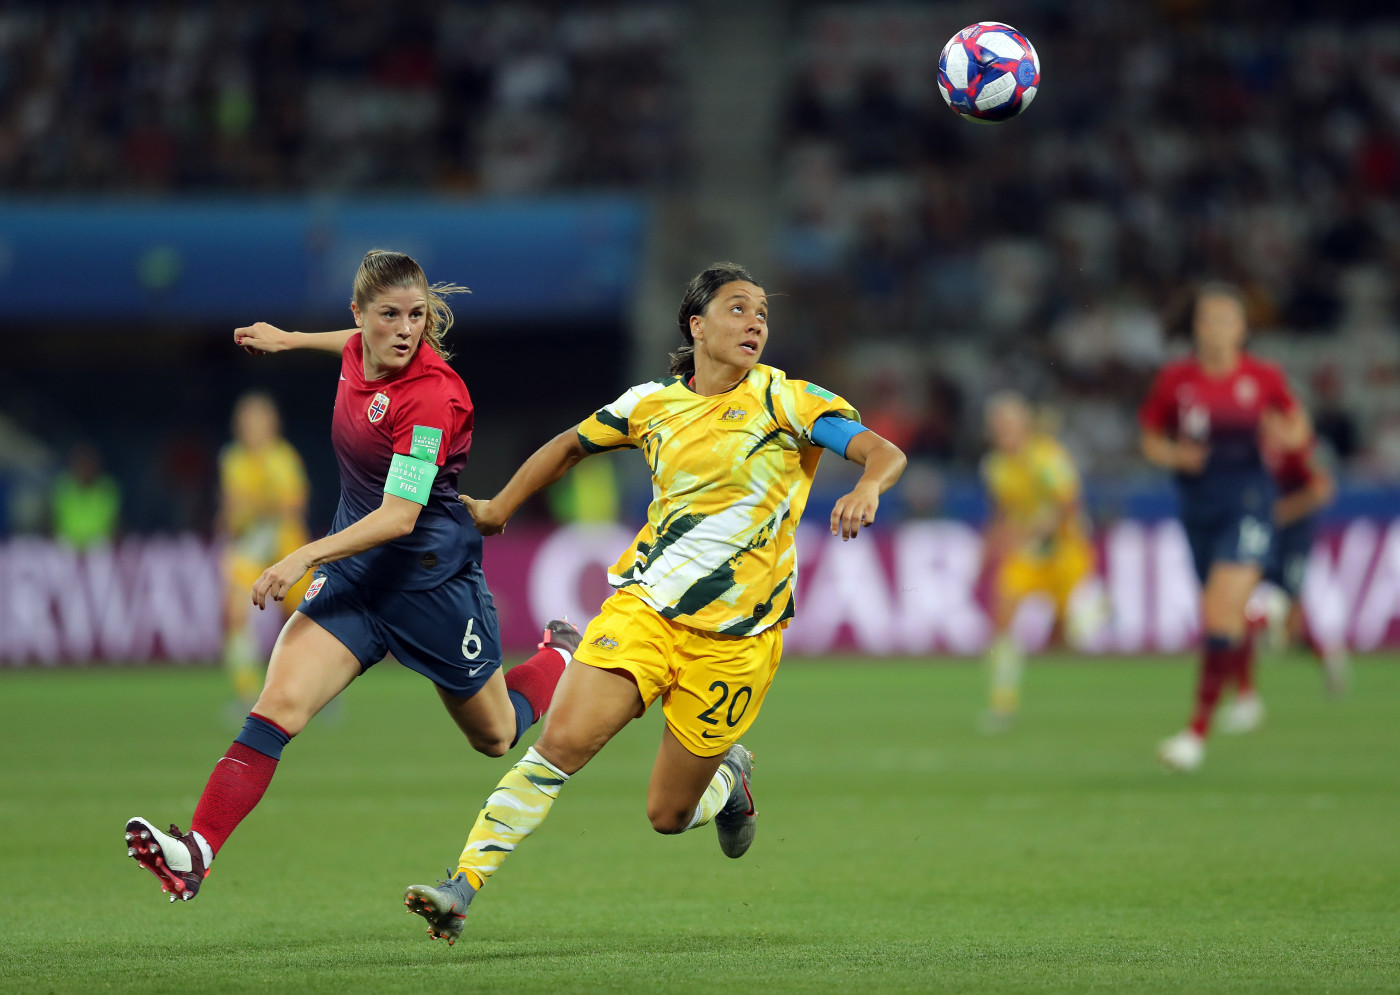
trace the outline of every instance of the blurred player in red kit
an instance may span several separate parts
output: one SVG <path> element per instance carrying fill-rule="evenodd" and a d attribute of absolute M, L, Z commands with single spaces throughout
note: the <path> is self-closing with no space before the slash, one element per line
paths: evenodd
<path fill-rule="evenodd" d="M 1264 453 L 1279 490 L 1274 516 L 1275 532 L 1274 548 L 1264 574 L 1265 585 L 1248 604 L 1251 635 L 1266 629 L 1275 649 L 1303 640 L 1317 657 L 1323 669 L 1329 692 L 1337 695 L 1346 690 L 1350 659 L 1343 640 L 1322 642 L 1304 626 L 1302 590 L 1321 512 L 1333 502 L 1336 489 L 1334 479 L 1320 458 L 1313 439 L 1301 448 L 1285 449 L 1273 443 L 1266 434 Z M 1240 679 L 1239 693 L 1231 710 L 1222 717 L 1221 731 L 1248 732 L 1263 721 L 1263 709 L 1256 694 L 1252 694 L 1254 654 L 1250 653 Z"/>
<path fill-rule="evenodd" d="M 329 535 L 302 546 L 265 570 L 252 586 L 252 600 L 259 608 L 284 599 L 310 570 L 314 578 L 274 646 L 262 692 L 235 741 L 216 764 L 196 807 L 190 832 L 162 832 L 146 819 L 133 818 L 126 825 L 127 852 L 156 876 L 172 901 L 194 897 L 222 844 L 261 798 L 290 739 L 357 677 L 391 652 L 401 664 L 428 677 L 472 747 L 488 756 L 502 756 L 547 709 L 560 676 L 580 637 L 568 622 L 550 622 L 538 654 L 503 673 L 496 612 L 481 569 L 481 537 L 457 495 L 457 479 L 470 449 L 475 413 L 467 388 L 445 359 L 443 336 L 453 321 L 443 296 L 465 288 L 430 284 L 417 262 L 402 253 L 375 250 L 365 255 L 354 282 L 352 309 L 358 329 L 312 334 L 288 333 L 262 323 L 235 331 L 235 342 L 254 353 L 306 348 L 339 353 L 341 364 L 331 432 L 341 477 L 341 498 Z"/>
<path fill-rule="evenodd" d="M 1195 708 L 1187 729 L 1159 744 L 1158 757 L 1169 770 L 1193 770 L 1201 764 L 1211 719 L 1225 684 L 1243 674 L 1249 653 L 1245 607 L 1270 560 L 1274 539 L 1275 482 L 1262 456 L 1261 431 L 1286 449 L 1304 446 L 1309 430 L 1306 416 L 1293 397 L 1283 373 L 1274 365 L 1244 352 L 1246 326 L 1244 301 L 1238 290 L 1226 284 L 1206 284 L 1197 294 L 1193 314 L 1195 356 L 1167 365 L 1159 373 L 1140 412 L 1142 450 L 1149 462 L 1175 472 L 1182 520 L 1202 590 L 1203 645 Z"/>

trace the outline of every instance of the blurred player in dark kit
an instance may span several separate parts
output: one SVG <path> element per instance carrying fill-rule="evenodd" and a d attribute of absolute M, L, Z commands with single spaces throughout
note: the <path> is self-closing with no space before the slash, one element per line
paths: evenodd
<path fill-rule="evenodd" d="M 1169 364 L 1160 371 L 1140 411 L 1142 452 L 1150 462 L 1175 472 L 1183 525 L 1201 586 L 1203 645 L 1195 708 L 1187 729 L 1159 744 L 1158 757 L 1169 770 L 1192 771 L 1201 764 L 1212 717 L 1226 682 L 1242 675 L 1249 651 L 1245 608 L 1268 563 L 1273 545 L 1276 487 L 1262 454 L 1261 433 L 1265 430 L 1285 448 L 1303 446 L 1309 432 L 1306 416 L 1295 400 L 1280 369 L 1245 352 L 1246 321 L 1244 301 L 1235 287 L 1209 283 L 1198 292 L 1193 309 L 1194 357 Z"/>
<path fill-rule="evenodd" d="M 1313 440 L 1302 448 L 1282 449 L 1265 437 L 1265 455 L 1280 492 L 1273 516 L 1276 530 L 1274 546 L 1264 574 L 1265 583 L 1249 603 L 1251 633 L 1266 632 L 1275 650 L 1302 641 L 1316 656 L 1324 672 L 1328 691 L 1334 695 L 1346 691 L 1351 664 L 1343 638 L 1324 641 L 1306 629 L 1303 613 L 1302 592 L 1320 515 L 1333 502 L 1336 486 L 1332 475 L 1324 465 Z M 1237 699 L 1222 719 L 1221 731 L 1245 732 L 1257 727 L 1263 720 L 1263 706 L 1256 693 L 1252 695 L 1254 654 L 1250 653 L 1241 677 Z"/>

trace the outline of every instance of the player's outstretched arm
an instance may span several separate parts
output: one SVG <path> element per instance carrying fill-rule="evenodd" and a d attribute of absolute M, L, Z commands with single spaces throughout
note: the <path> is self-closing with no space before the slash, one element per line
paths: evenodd
<path fill-rule="evenodd" d="M 234 329 L 234 343 L 251 354 L 258 355 L 301 349 L 327 352 L 339 355 L 343 350 L 348 340 L 358 330 L 354 328 L 336 331 L 315 333 L 286 331 L 265 322 L 257 322 L 249 326 Z"/>
<path fill-rule="evenodd" d="M 325 563 L 346 558 L 384 543 L 407 535 L 413 531 L 421 508 L 416 502 L 391 494 L 385 494 L 381 506 L 344 529 L 304 545 L 265 571 L 252 588 L 252 601 L 260 609 L 264 609 L 268 598 L 277 601 L 283 600 L 290 589 L 310 570 Z"/>
<path fill-rule="evenodd" d="M 879 504 L 879 497 L 897 482 L 908 461 L 900 449 L 869 429 L 852 438 L 846 450 L 845 458 L 863 466 L 866 470 L 851 491 L 834 504 L 830 522 L 832 535 L 838 535 L 845 541 L 855 537 L 861 527 L 873 524 Z"/>
<path fill-rule="evenodd" d="M 579 434 L 576 427 L 561 433 L 537 450 L 516 472 L 504 488 L 490 500 L 476 499 L 464 494 L 458 497 L 470 513 L 479 532 L 483 535 L 495 535 L 503 531 L 508 520 L 529 497 L 563 477 L 566 472 L 589 454 L 579 440 Z"/>

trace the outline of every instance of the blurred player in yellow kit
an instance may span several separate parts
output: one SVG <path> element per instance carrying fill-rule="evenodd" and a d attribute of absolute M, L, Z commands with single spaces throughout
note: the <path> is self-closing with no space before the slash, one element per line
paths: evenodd
<path fill-rule="evenodd" d="M 223 661 L 238 699 L 251 704 L 261 689 L 261 655 L 249 623 L 249 591 L 266 568 L 308 542 L 304 521 L 309 487 L 302 462 L 296 450 L 282 437 L 278 410 L 269 395 L 249 392 L 236 402 L 232 423 L 234 439 L 220 454 L 221 511 L 220 522 L 225 537 L 226 633 Z M 309 572 L 281 603 L 288 615 L 299 603 L 311 576 Z"/>
<path fill-rule="evenodd" d="M 1021 395 L 1008 391 L 992 395 L 985 411 L 992 448 L 983 461 L 982 474 L 993 509 L 985 540 L 985 560 L 993 568 L 992 606 L 995 635 L 988 653 L 991 687 L 989 729 L 1001 729 L 1012 719 L 1019 705 L 1024 657 L 1011 629 L 1021 601 L 1032 595 L 1043 595 L 1055 604 L 1057 632 L 1066 624 L 1075 590 L 1094 570 L 1096 556 L 1087 536 L 1081 512 L 1081 482 L 1070 455 L 1053 436 L 1037 428 L 1030 406 Z"/>

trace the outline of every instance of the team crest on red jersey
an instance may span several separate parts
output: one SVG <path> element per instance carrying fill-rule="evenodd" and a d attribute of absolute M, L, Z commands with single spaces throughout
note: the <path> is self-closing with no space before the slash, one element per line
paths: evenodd
<path fill-rule="evenodd" d="M 1247 407 L 1252 406 L 1259 396 L 1259 388 L 1257 383 L 1252 377 L 1242 376 L 1235 381 L 1234 390 L 1237 402 L 1242 406 Z"/>
<path fill-rule="evenodd" d="M 387 412 L 390 402 L 390 398 L 385 394 L 381 392 L 377 392 L 374 396 L 368 408 L 367 413 L 368 419 L 371 424 L 379 422 Z"/>

